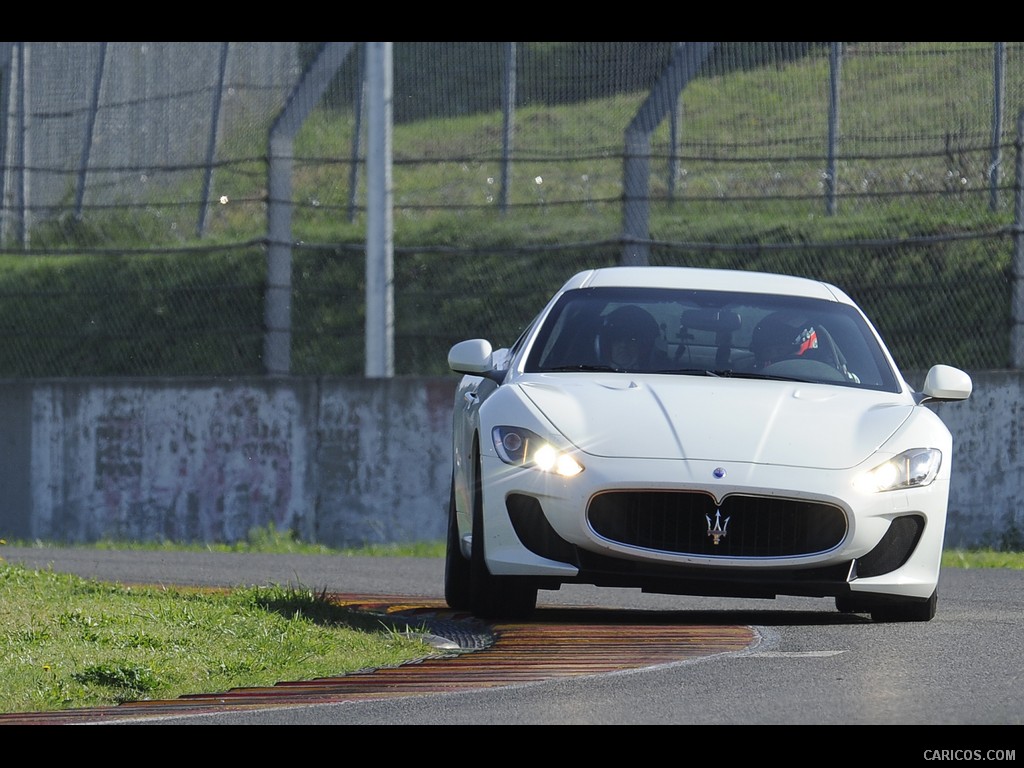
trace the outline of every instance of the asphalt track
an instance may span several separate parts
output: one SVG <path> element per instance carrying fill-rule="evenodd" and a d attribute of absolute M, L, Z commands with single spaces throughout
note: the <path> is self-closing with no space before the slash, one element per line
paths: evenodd
<path fill-rule="evenodd" d="M 699 740 L 727 725 L 729 752 L 763 749 L 764 738 L 740 738 L 736 726 L 765 726 L 778 736 L 778 726 L 899 725 L 897 751 L 886 728 L 886 755 L 920 761 L 922 749 L 980 743 L 1009 755 L 1019 754 L 1024 695 L 1024 575 L 1016 569 L 943 569 L 937 617 L 929 623 L 877 624 L 865 616 L 839 613 L 830 600 L 818 598 L 745 599 L 674 596 L 578 584 L 540 593 L 536 614 L 522 623 L 482 623 L 443 605 L 443 558 L 108 550 L 0 545 L 0 559 L 127 585 L 174 585 L 220 589 L 249 585 L 302 585 L 361 610 L 386 612 L 391 624 L 426 633 L 435 644 L 422 660 L 391 669 L 368 670 L 336 678 L 283 682 L 256 690 L 233 690 L 78 711 L 0 715 L 0 724 L 27 724 L 28 728 L 3 731 L 8 745 L 22 735 L 29 750 L 39 751 L 38 724 L 387 726 L 392 725 L 688 725 Z M 215 740 L 237 761 L 240 745 L 252 744 L 257 759 L 266 759 L 264 738 Z M 85 734 L 44 744 L 47 750 L 67 747 L 69 760 L 82 752 Z M 782 748 L 813 750 L 805 732 L 793 730 Z M 377 733 L 386 750 L 413 746 Z M 109 750 L 108 739 L 98 740 L 96 754 Z M 665 731 L 677 746 L 679 731 Z"/>

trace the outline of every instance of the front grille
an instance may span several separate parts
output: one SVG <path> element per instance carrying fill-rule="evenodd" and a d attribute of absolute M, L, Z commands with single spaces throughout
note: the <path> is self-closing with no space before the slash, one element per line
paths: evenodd
<path fill-rule="evenodd" d="M 631 546 L 681 554 L 738 558 L 774 558 L 815 554 L 834 549 L 847 533 L 847 518 L 842 509 L 832 505 L 772 497 L 733 495 L 725 498 L 720 506 L 716 506 L 711 496 L 701 492 L 617 491 L 600 494 L 592 500 L 587 511 L 588 520 L 594 532 L 608 540 Z"/>

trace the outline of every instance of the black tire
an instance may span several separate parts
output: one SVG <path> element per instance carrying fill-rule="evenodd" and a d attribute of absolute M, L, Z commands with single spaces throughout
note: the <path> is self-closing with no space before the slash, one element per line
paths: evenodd
<path fill-rule="evenodd" d="M 866 613 L 869 611 L 864 607 L 858 605 L 854 598 L 848 595 L 844 595 L 835 597 L 835 604 L 836 608 L 839 612 L 848 614 L 853 613 Z"/>
<path fill-rule="evenodd" d="M 914 622 L 927 622 L 934 618 L 937 606 L 937 589 L 927 600 L 909 600 L 902 602 L 889 604 L 872 608 L 871 617 L 873 621 L 881 623 Z"/>
<path fill-rule="evenodd" d="M 482 493 L 479 463 L 475 471 L 472 518 L 472 548 L 470 562 L 470 610 L 476 617 L 484 619 L 522 619 L 528 617 L 536 608 L 537 588 L 523 578 L 506 576 L 498 577 L 491 574 L 486 563 L 485 554 Z"/>
<path fill-rule="evenodd" d="M 447 535 L 444 580 L 445 600 L 449 607 L 458 610 L 469 610 L 471 606 L 470 592 L 471 586 L 471 580 L 470 561 L 462 555 L 459 538 L 456 511 L 454 484 L 453 477 L 448 510 Z"/>

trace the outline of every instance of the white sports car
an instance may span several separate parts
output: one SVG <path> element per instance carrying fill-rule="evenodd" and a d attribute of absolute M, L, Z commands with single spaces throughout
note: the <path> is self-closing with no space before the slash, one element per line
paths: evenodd
<path fill-rule="evenodd" d="M 780 594 L 834 598 L 837 611 L 868 613 L 876 621 L 929 621 L 935 613 L 951 469 L 952 435 L 927 402 L 967 399 L 973 387 L 967 372 L 935 364 L 918 393 L 905 380 L 873 325 L 847 294 L 833 285 L 800 277 L 741 271 L 669 267 L 612 267 L 581 272 L 567 281 L 510 348 L 496 350 L 483 338 L 454 344 L 448 355 L 449 368 L 462 375 L 454 399 L 452 475 L 444 591 L 448 606 L 486 618 L 526 618 L 536 607 L 538 590 L 583 583 L 671 594 L 773 598 Z"/>

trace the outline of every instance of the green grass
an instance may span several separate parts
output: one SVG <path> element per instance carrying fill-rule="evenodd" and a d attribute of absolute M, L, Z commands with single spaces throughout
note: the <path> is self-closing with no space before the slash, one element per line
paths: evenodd
<path fill-rule="evenodd" d="M 37 712 L 112 705 L 128 701 L 158 700 L 245 687 L 258 687 L 398 665 L 437 654 L 415 634 L 391 623 L 385 617 L 332 604 L 326 595 L 304 587 L 267 586 L 222 590 L 204 588 L 124 586 L 5 562 L 0 542 L 0 670 L 0 713 Z M 444 542 L 422 542 L 345 551 L 305 544 L 267 529 L 238 544 L 209 546 L 107 541 L 78 547 L 97 549 L 160 550 L 443 557 Z M 1024 568 L 1024 552 L 948 550 L 943 554 L 943 568 Z M 10 542 L 19 546 L 60 546 L 41 542 Z"/>
<path fill-rule="evenodd" d="M 186 551 L 283 554 L 317 555 L 368 556 L 444 557 L 445 545 L 444 540 L 370 545 L 357 548 L 332 548 L 322 544 L 303 542 L 290 533 L 279 532 L 272 524 L 264 528 L 253 528 L 245 539 L 232 543 L 213 543 L 144 542 L 105 540 L 84 544 L 59 544 L 51 542 L 10 542 L 10 544 L 23 547 L 68 546 L 97 550 Z"/>
<path fill-rule="evenodd" d="M 1006 568 L 1018 570 L 1024 570 L 1024 552 L 1001 551 L 990 549 L 980 549 L 976 550 L 947 550 L 943 551 L 942 568 L 960 568 L 967 569 L 990 568 Z"/>
<path fill-rule="evenodd" d="M 380 615 L 332 604 L 327 594 L 302 586 L 272 585 L 225 590 L 191 587 L 128 586 L 5 562 L 0 543 L 0 670 L 0 713 L 35 712 L 113 705 L 128 701 L 159 700 L 242 687 L 269 687 L 283 680 L 304 680 L 341 675 L 359 670 L 396 666 L 437 654 L 416 629 Z M 336 550 L 302 543 L 269 530 L 253 532 L 248 540 L 228 547 L 104 541 L 79 547 L 95 549 L 255 552 L 286 554 L 353 554 L 373 556 L 443 556 L 443 542 L 380 546 L 356 550 Z M 42 542 L 9 542 L 13 545 L 42 548 L 65 545 Z"/>
<path fill-rule="evenodd" d="M 437 653 L 418 636 L 389 624 L 385 618 L 332 604 L 326 596 L 304 588 L 250 587 L 223 592 L 208 589 L 123 586 L 45 570 L 34 570 L 0 560 L 0 599 L 4 606 L 0 622 L 0 712 L 33 712 L 113 705 L 121 702 L 175 698 L 186 694 L 213 693 L 239 687 L 266 687 L 284 680 L 302 680 L 339 675 L 364 669 L 395 666 Z"/>

